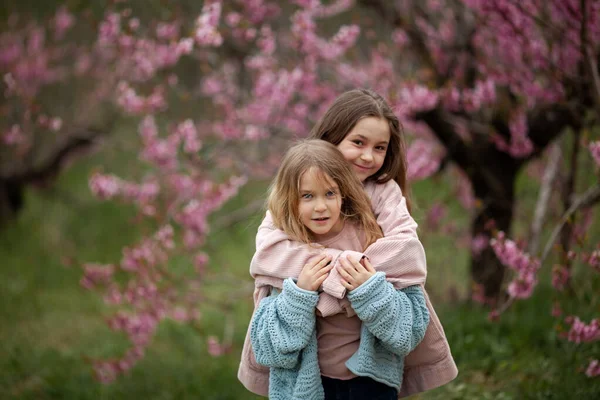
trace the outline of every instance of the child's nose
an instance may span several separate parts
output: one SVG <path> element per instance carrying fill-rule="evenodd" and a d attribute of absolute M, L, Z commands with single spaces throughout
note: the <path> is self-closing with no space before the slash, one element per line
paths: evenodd
<path fill-rule="evenodd" d="M 324 211 L 326 208 L 325 202 L 321 200 L 317 200 L 315 204 L 315 211 Z"/>

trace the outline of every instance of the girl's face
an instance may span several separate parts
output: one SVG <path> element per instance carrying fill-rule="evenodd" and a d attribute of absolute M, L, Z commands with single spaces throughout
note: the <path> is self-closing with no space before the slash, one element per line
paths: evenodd
<path fill-rule="evenodd" d="M 387 120 L 375 117 L 367 117 L 358 121 L 354 127 L 337 146 L 346 160 L 352 164 L 353 169 L 358 177 L 363 182 L 369 177 L 376 173 L 383 165 L 390 140 L 390 132 Z"/>
<path fill-rule="evenodd" d="M 315 168 L 311 168 L 302 175 L 300 181 L 299 217 L 303 225 L 313 234 L 316 241 L 323 240 L 340 232 L 343 227 L 343 220 L 340 218 L 342 201 L 338 185 L 327 175 Z"/>

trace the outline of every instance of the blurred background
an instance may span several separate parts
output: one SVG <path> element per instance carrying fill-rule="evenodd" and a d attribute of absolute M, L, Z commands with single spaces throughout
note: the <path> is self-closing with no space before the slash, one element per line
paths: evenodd
<path fill-rule="evenodd" d="M 256 231 L 263 217 L 266 191 L 285 149 L 295 139 L 305 137 L 336 96 L 349 89 L 367 86 L 386 98 L 403 123 L 413 212 L 428 259 L 427 289 L 446 332 L 460 375 L 450 384 L 412 397 L 418 399 L 591 399 L 600 397 L 600 219 L 597 214 L 600 195 L 600 1 L 469 0 L 195 1 L 180 0 L 46 1 L 5 1 L 0 11 L 0 70 L 2 74 L 0 116 L 0 399 L 255 399 L 236 379 L 240 353 L 252 311 L 253 282 L 249 272 Z"/>

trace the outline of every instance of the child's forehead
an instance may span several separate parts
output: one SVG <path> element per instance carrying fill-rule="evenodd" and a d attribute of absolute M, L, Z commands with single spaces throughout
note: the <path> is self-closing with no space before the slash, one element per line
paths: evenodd
<path fill-rule="evenodd" d="M 321 169 L 317 167 L 310 167 L 301 175 L 299 185 L 300 183 L 300 190 L 304 187 L 319 188 L 330 188 L 333 186 L 337 186 L 337 183 L 325 172 Z"/>

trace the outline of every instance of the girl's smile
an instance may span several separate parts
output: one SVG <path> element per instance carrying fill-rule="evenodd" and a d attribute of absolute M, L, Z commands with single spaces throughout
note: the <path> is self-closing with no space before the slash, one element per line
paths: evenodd
<path fill-rule="evenodd" d="M 353 169 L 361 181 L 364 182 L 369 177 L 375 174 L 383 165 L 390 140 L 390 131 L 387 120 L 374 117 L 367 117 L 358 121 L 354 127 L 337 146 L 340 151 L 346 160 L 352 164 Z"/>

